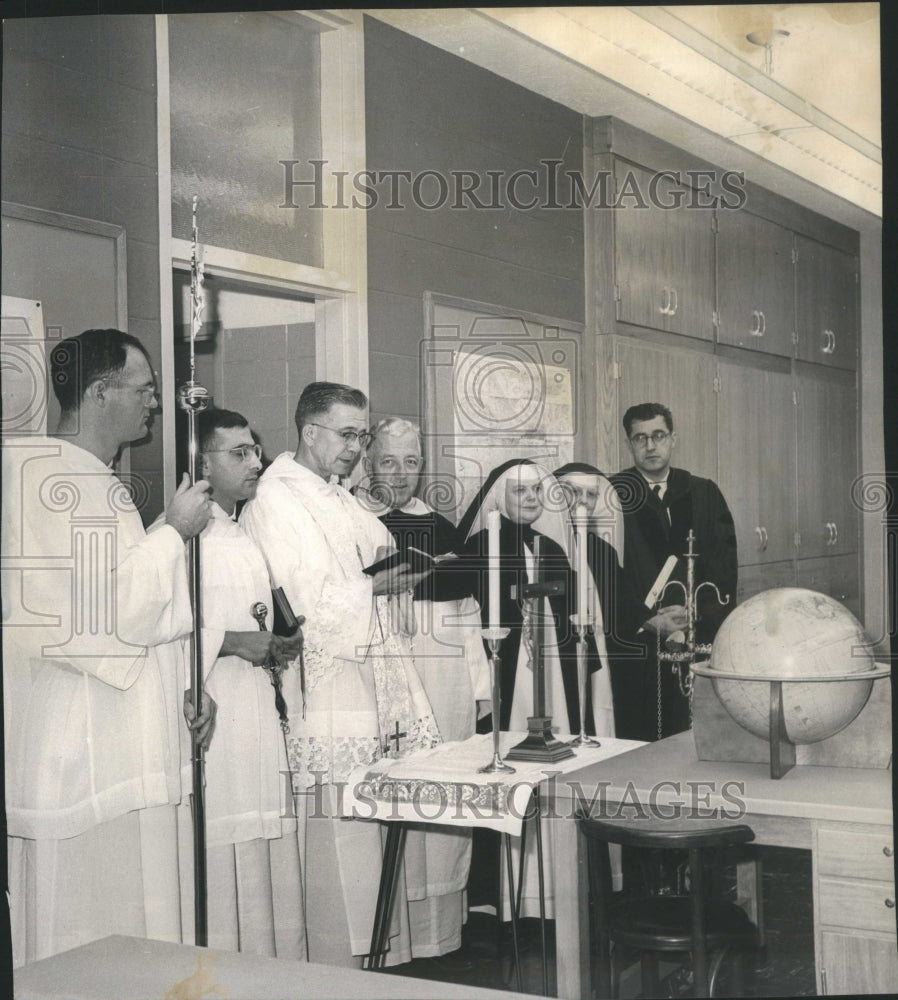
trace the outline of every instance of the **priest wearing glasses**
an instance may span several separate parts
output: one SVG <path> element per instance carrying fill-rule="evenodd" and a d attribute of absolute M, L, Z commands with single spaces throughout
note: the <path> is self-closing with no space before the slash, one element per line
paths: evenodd
<path fill-rule="evenodd" d="M 401 628 L 400 598 L 424 578 L 403 563 L 368 574 L 363 572 L 395 549 L 389 530 L 337 481 L 352 473 L 368 440 L 368 398 L 358 389 L 331 382 L 315 382 L 304 387 L 294 416 L 299 439 L 296 451 L 281 453 L 260 477 L 256 495 L 241 513 L 241 525 L 264 553 L 273 587 L 282 587 L 296 616 L 304 615 L 306 714 L 292 710 L 287 754 L 295 786 L 309 961 L 358 967 L 369 947 L 381 866 L 381 838 L 378 824 L 340 818 L 336 792 L 356 766 L 376 761 L 386 754 L 435 746 L 441 739 Z M 407 961 L 411 958 L 406 908 L 397 907 L 387 964 Z M 401 745 L 387 742 L 391 732 L 401 736 Z"/>

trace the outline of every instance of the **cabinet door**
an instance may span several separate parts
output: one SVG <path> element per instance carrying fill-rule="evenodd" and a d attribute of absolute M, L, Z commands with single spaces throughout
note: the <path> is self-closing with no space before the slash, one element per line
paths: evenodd
<path fill-rule="evenodd" d="M 708 210 L 687 207 L 690 198 L 686 189 L 667 176 L 616 159 L 615 164 L 616 202 L 615 215 L 615 270 L 618 300 L 618 318 L 621 322 L 711 340 L 714 335 L 713 319 L 714 293 L 712 213 Z"/>
<path fill-rule="evenodd" d="M 800 485 L 798 509 L 801 557 L 830 556 L 857 551 L 857 513 L 850 493 L 857 472 L 856 419 L 856 393 L 853 385 L 802 374 L 797 377 L 798 481 Z"/>
<path fill-rule="evenodd" d="M 794 272 L 792 260 L 792 232 L 782 226 L 744 211 L 722 211 L 718 211 L 717 257 L 718 281 L 718 340 L 723 343 L 790 357 L 794 354 Z"/>
<path fill-rule="evenodd" d="M 678 439 L 672 457 L 672 464 L 701 476 L 717 479 L 717 423 L 714 390 L 715 362 L 711 355 L 693 351 L 650 345 L 633 338 L 617 338 L 616 352 L 618 428 L 621 435 L 620 467 L 632 465 L 631 455 L 623 442 L 622 417 L 629 406 L 646 402 L 658 402 L 670 407 Z"/>
<path fill-rule="evenodd" d="M 854 256 L 796 234 L 796 318 L 798 338 L 797 356 L 801 359 L 843 368 L 856 369 L 858 332 L 857 287 L 857 261 Z"/>
<path fill-rule="evenodd" d="M 719 365 L 718 422 L 719 484 L 735 518 L 740 565 L 780 562 L 794 557 L 795 509 L 795 419 L 791 378 L 788 374 L 759 370 L 721 361 Z"/>
<path fill-rule="evenodd" d="M 763 591 L 776 588 L 796 586 L 795 569 L 795 560 L 780 562 L 774 562 L 752 565 L 740 565 L 738 574 L 737 597 L 736 603 L 740 604 L 752 596 Z"/>
<path fill-rule="evenodd" d="M 823 931 L 821 935 L 820 978 L 819 986 L 822 994 L 833 995 L 894 994 L 898 991 L 898 950 L 894 936 L 890 937 L 857 936 L 852 934 Z"/>
<path fill-rule="evenodd" d="M 795 534 L 797 526 L 796 427 L 796 407 L 791 374 L 766 371 L 758 373 L 762 378 L 761 409 L 762 419 L 758 426 L 760 441 L 760 462 L 758 474 L 760 489 L 760 523 L 763 534 L 762 562 L 772 562 L 795 557 Z"/>
<path fill-rule="evenodd" d="M 858 557 L 856 553 L 844 555 L 801 559 L 797 560 L 797 586 L 827 594 L 849 609 L 860 620 L 860 598 Z"/>
<path fill-rule="evenodd" d="M 762 439 L 770 436 L 763 433 L 762 386 L 763 373 L 740 365 L 718 362 L 718 483 L 732 513 L 736 528 L 738 558 L 740 565 L 753 565 L 764 561 L 761 503 L 762 484 L 760 475 Z"/>

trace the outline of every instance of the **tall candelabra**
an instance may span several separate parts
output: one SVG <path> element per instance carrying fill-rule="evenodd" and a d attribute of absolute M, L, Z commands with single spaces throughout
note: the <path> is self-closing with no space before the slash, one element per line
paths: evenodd
<path fill-rule="evenodd" d="M 670 663 L 672 671 L 677 678 L 681 693 L 690 700 L 690 717 L 693 686 L 693 677 L 691 669 L 697 657 L 710 655 L 711 643 L 697 643 L 695 637 L 696 613 L 696 599 L 703 588 L 712 588 L 720 604 L 729 604 L 730 596 L 722 597 L 716 584 L 706 581 L 695 585 L 695 562 L 699 555 L 694 550 L 695 536 L 691 529 L 687 538 L 687 551 L 683 556 L 686 560 L 687 571 L 685 583 L 679 580 L 671 580 L 666 583 L 658 599 L 659 606 L 669 587 L 682 587 L 687 618 L 684 633 L 684 640 L 677 649 L 662 649 L 660 631 L 657 640 L 657 656 L 659 663 Z"/>

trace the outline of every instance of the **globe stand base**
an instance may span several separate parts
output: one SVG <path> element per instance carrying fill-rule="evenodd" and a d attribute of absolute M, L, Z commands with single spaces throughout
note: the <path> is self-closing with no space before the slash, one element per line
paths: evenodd
<path fill-rule="evenodd" d="M 770 774 L 772 779 L 780 779 L 796 764 L 796 755 L 795 744 L 789 739 L 786 731 L 783 701 L 782 681 L 771 681 L 770 686 L 769 743 L 770 749 Z"/>

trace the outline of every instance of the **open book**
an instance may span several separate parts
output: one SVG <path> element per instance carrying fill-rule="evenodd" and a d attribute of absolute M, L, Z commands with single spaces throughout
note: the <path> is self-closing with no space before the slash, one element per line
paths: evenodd
<path fill-rule="evenodd" d="M 422 550 L 409 546 L 404 552 L 396 551 L 363 569 L 364 573 L 372 576 L 383 569 L 390 569 L 402 563 L 408 564 L 412 573 L 431 572 L 441 557 L 434 558 Z"/>

